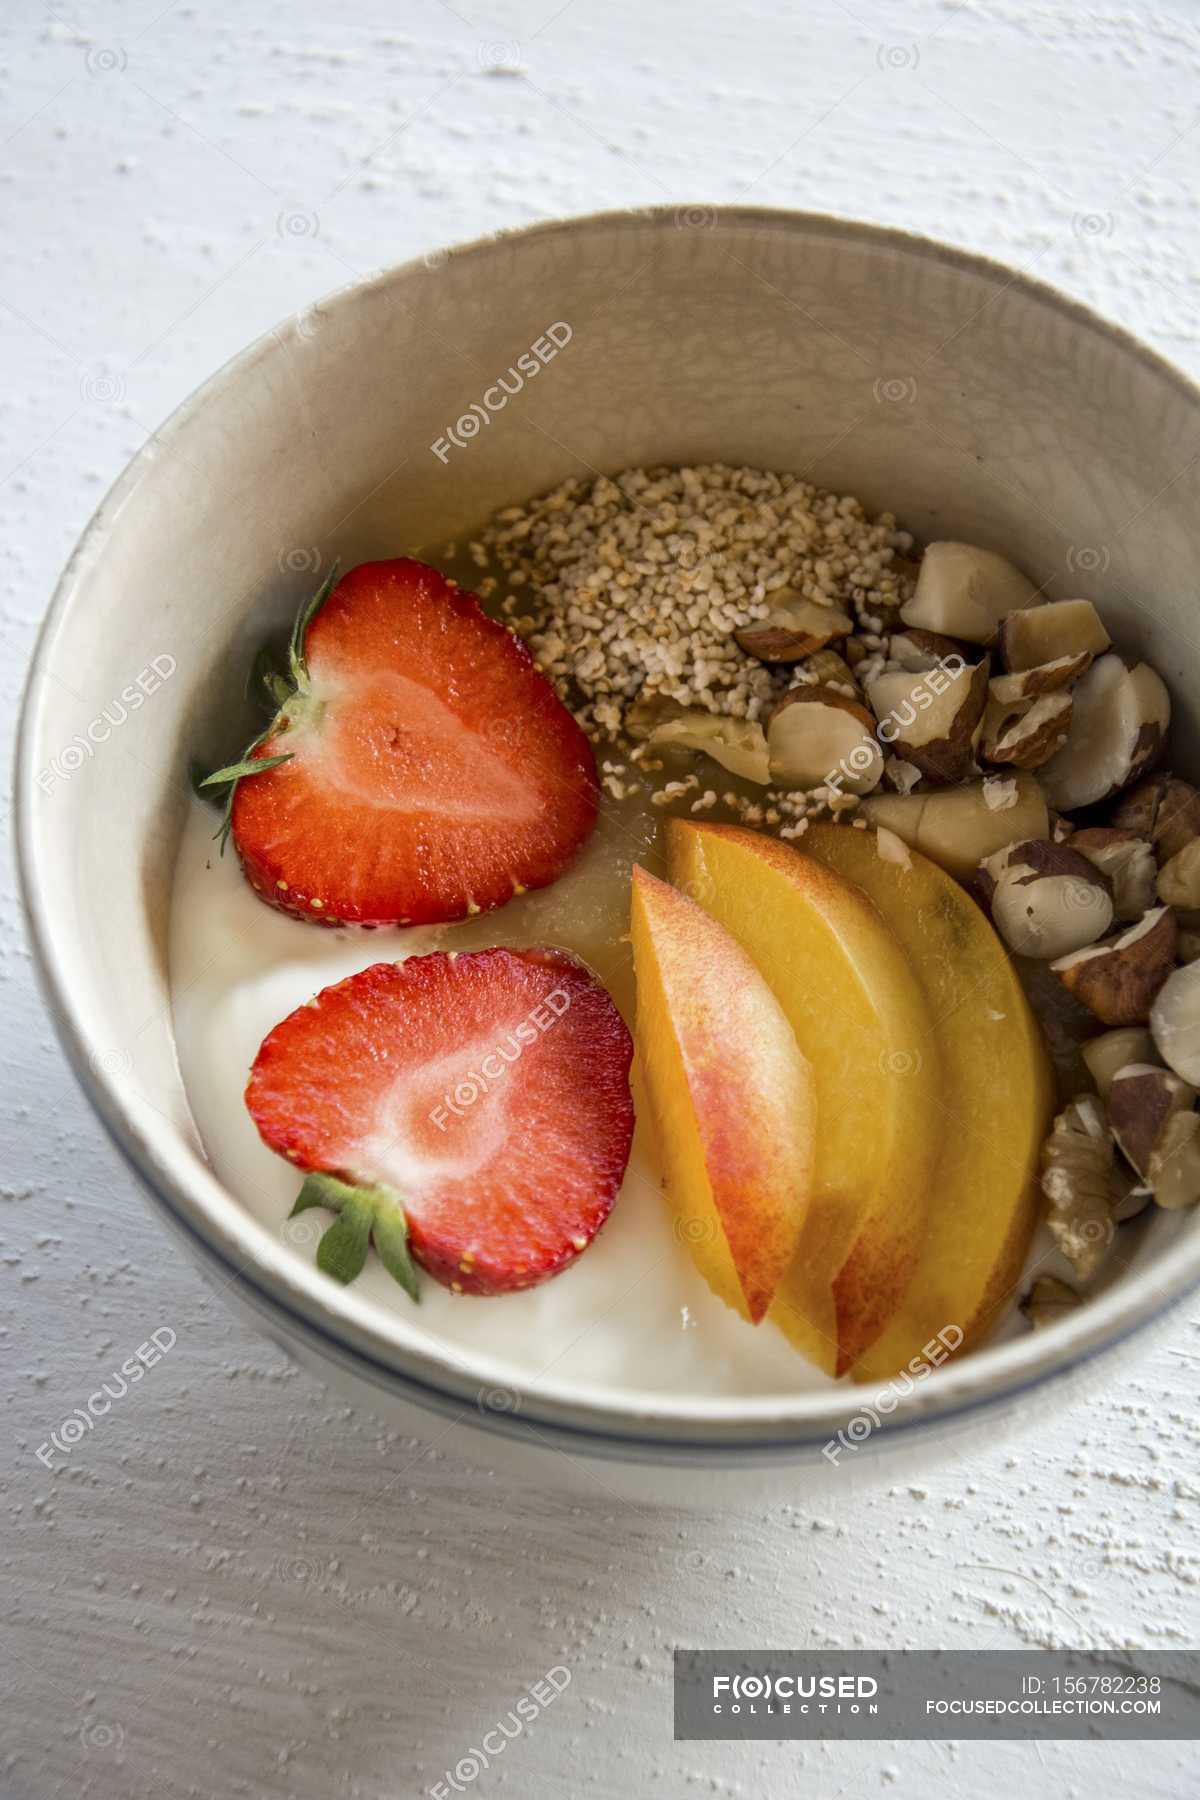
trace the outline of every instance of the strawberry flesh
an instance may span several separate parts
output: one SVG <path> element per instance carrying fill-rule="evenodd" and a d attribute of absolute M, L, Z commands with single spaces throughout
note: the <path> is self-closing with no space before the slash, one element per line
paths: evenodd
<path fill-rule="evenodd" d="M 418 924 L 447 921 L 497 906 L 525 889 L 546 886 L 562 874 L 593 828 L 599 806 L 595 764 L 588 740 L 514 633 L 485 614 L 476 599 L 424 564 L 405 558 L 359 565 L 338 583 L 308 626 L 304 645 L 307 686 L 283 706 L 271 729 L 250 753 L 253 762 L 287 754 L 288 761 L 237 782 L 232 804 L 232 832 L 247 878 L 265 901 L 292 914 L 329 923 Z"/>
<path fill-rule="evenodd" d="M 607 991 L 581 962 L 561 949 L 493 950 L 413 956 L 400 963 L 378 963 L 326 989 L 275 1027 L 258 1050 L 245 1100 L 264 1142 L 304 1170 L 331 1174 L 352 1185 L 382 1185 L 394 1191 L 408 1220 L 410 1254 L 436 1281 L 467 1293 L 494 1294 L 534 1286 L 573 1262 L 608 1218 L 628 1160 L 634 1121 L 629 1079 L 633 1042 Z"/>

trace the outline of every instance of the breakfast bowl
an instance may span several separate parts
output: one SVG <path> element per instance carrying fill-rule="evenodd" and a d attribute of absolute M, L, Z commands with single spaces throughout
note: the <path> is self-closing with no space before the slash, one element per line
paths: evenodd
<path fill-rule="evenodd" d="M 1059 294 L 997 264 L 903 233 L 810 214 L 698 207 L 603 214 L 495 236 L 352 285 L 277 328 L 213 376 L 140 451 L 101 505 L 65 570 L 40 637 L 21 718 L 17 782 L 19 862 L 30 931 L 49 1009 L 87 1097 L 170 1229 L 228 1301 L 308 1368 L 420 1437 L 527 1480 L 642 1500 L 714 1502 L 890 1478 L 1032 1422 L 1106 1380 L 1200 1280 L 1200 1230 L 1190 1212 L 1154 1210 L 1130 1227 L 1084 1303 L 1035 1333 L 1016 1317 L 979 1347 L 873 1386 L 790 1375 L 783 1359 L 739 1369 L 734 1340 L 699 1329 L 671 1283 L 687 1248 L 655 1214 L 656 1194 L 625 1202 L 581 1266 L 530 1295 L 453 1299 L 461 1329 L 385 1293 L 377 1281 L 340 1286 L 313 1264 L 313 1233 L 258 1183 L 260 1165 L 220 1142 L 263 1028 L 322 984 L 336 936 L 340 975 L 402 950 L 396 934 L 320 933 L 238 892 L 232 855 L 203 929 L 190 898 L 221 860 L 191 789 L 189 765 L 225 763 L 253 735 L 245 673 L 266 633 L 278 631 L 330 570 L 385 557 L 454 558 L 488 518 L 561 485 L 630 469 L 722 465 L 783 472 L 893 514 L 918 541 L 961 541 L 1010 556 L 1054 600 L 1089 595 L 1124 654 L 1150 661 L 1171 689 L 1173 766 L 1196 769 L 1200 651 L 1193 588 L 1200 393 L 1158 356 Z M 282 937 L 281 966 L 255 986 L 259 915 Z M 686 1357 L 656 1332 L 665 1307 L 688 1340 Z M 489 917 L 490 943 L 506 941 L 503 907 Z M 230 977 L 209 1011 L 213 968 Z M 871 1131 L 870 1082 L 855 1101 Z"/>

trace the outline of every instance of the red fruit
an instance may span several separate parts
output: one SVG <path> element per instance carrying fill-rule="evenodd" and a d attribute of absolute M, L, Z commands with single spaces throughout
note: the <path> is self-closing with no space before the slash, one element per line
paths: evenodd
<path fill-rule="evenodd" d="M 358 565 L 321 602 L 292 660 L 297 692 L 285 699 L 271 728 L 250 753 L 251 762 L 287 755 L 287 761 L 237 781 L 231 812 L 233 834 L 247 877 L 265 901 L 303 918 L 375 924 L 441 922 L 497 906 L 524 889 L 545 886 L 561 875 L 593 828 L 599 804 L 595 765 L 589 742 L 516 635 L 484 614 L 477 600 L 429 566 L 405 558 Z"/>
<path fill-rule="evenodd" d="M 438 1282 L 464 1291 L 486 1295 L 533 1286 L 557 1273 L 585 1249 L 610 1212 L 628 1160 L 634 1121 L 629 1084 L 632 1038 L 607 993 L 582 963 L 561 949 L 436 953 L 373 966 L 325 990 L 279 1024 L 264 1040 L 251 1072 L 245 1100 L 264 1142 L 303 1169 L 333 1175 L 354 1186 L 387 1187 L 403 1206 L 411 1254 Z"/>

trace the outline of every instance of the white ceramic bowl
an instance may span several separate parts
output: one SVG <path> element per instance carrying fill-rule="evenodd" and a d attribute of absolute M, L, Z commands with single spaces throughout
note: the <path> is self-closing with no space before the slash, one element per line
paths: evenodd
<path fill-rule="evenodd" d="M 20 864 L 32 935 L 49 1004 L 90 1101 L 184 1243 L 234 1300 L 299 1358 L 424 1434 L 526 1474 L 669 1500 L 851 1481 L 948 1451 L 1084 1387 L 1200 1279 L 1200 1220 L 1156 1216 L 1116 1280 L 1063 1324 L 949 1365 L 884 1411 L 861 1389 L 733 1401 L 588 1390 L 545 1379 L 530 1390 L 502 1362 L 450 1352 L 334 1283 L 256 1223 L 213 1175 L 193 1126 L 176 1064 L 166 969 L 166 924 L 191 752 L 224 749 L 249 648 L 311 583 L 303 568 L 312 549 L 350 562 L 440 542 L 571 474 L 713 459 L 794 471 L 893 511 L 921 536 L 968 538 L 1006 551 L 1060 597 L 1090 593 L 1121 643 L 1146 653 L 1174 690 L 1176 758 L 1195 767 L 1200 661 L 1196 592 L 1200 393 L 1162 360 L 1061 296 L 991 263 L 900 233 L 804 214 L 692 208 L 591 217 L 498 236 L 348 288 L 250 347 L 203 386 L 131 463 L 90 523 L 58 587 L 38 648 L 22 717 L 18 777 Z M 563 348 L 498 412 L 490 384 L 553 325 Z M 141 698 L 112 742 L 94 722 L 142 675 Z M 822 1450 L 841 1428 L 858 1448 L 831 1463 Z"/>

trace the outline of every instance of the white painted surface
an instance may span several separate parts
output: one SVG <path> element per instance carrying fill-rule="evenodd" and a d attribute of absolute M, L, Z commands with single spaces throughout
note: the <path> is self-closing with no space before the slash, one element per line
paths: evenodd
<path fill-rule="evenodd" d="M 1196 1308 L 1158 1350 L 1137 1354 L 1107 1401 L 1059 1419 L 1048 1437 L 958 1463 L 923 1483 L 821 1508 L 678 1516 L 511 1491 L 342 1407 L 231 1319 L 169 1245 L 77 1095 L 37 1004 L 12 894 L 4 911 L 0 1048 L 4 1390 L 0 1800 L 262 1795 L 375 1800 L 423 1792 L 550 1666 L 570 1669 L 570 1687 L 470 1790 L 527 1796 L 979 1794 L 1182 1796 L 1195 1790 L 1191 1748 L 1054 1745 L 674 1746 L 669 1732 L 671 1644 L 1189 1644 L 1198 1629 Z M 8 710 L 56 572 L 104 487 L 175 402 L 250 337 L 354 274 L 503 225 L 607 205 L 750 199 L 903 223 L 998 255 L 1085 297 L 1197 372 L 1197 19 L 1186 7 L 962 4 L 757 0 L 710 16 L 680 0 L 514 0 L 494 8 L 256 0 L 162 7 L 161 0 L 14 0 L 0 18 L 3 234 L 0 238 L 0 527 L 6 547 L 1 674 Z M 51 1474 L 34 1452 L 101 1379 L 164 1324 L 178 1342 Z"/>

